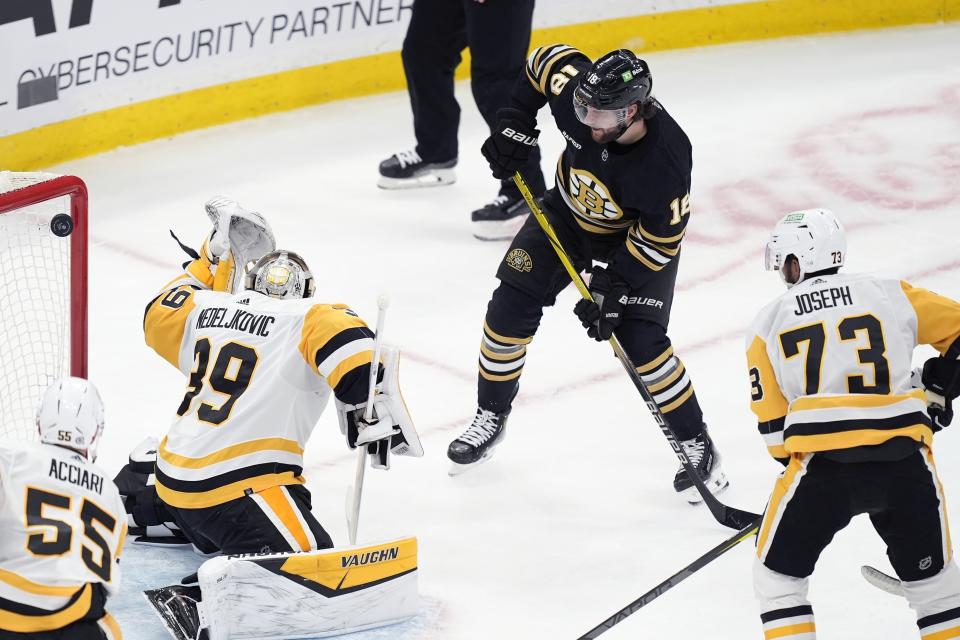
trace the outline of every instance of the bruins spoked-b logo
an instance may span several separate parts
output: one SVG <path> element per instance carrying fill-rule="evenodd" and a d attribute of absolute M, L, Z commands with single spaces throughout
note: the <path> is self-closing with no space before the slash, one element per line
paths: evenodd
<path fill-rule="evenodd" d="M 505 259 L 506 264 L 512 268 L 520 272 L 530 272 L 533 266 L 533 262 L 529 254 L 525 250 L 517 248 L 508 253 Z"/>
<path fill-rule="evenodd" d="M 623 215 L 623 211 L 613 200 L 609 189 L 589 171 L 570 168 L 568 190 L 574 204 L 579 213 L 586 217 L 598 220 L 612 221 L 619 220 Z"/>

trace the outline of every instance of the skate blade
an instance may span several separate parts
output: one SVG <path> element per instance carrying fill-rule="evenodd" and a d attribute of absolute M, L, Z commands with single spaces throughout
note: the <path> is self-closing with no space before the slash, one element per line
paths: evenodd
<path fill-rule="evenodd" d="M 482 457 L 473 463 L 463 464 L 451 461 L 451 466 L 448 472 L 449 477 L 455 477 L 464 474 L 480 465 L 491 458 L 495 449 L 491 446 Z"/>
<path fill-rule="evenodd" d="M 511 240 L 521 228 L 526 219 L 529 214 L 523 214 L 504 221 L 476 221 L 472 222 L 473 228 L 473 236 L 477 239 L 485 241 Z"/>
<path fill-rule="evenodd" d="M 427 187 L 444 186 L 455 183 L 456 179 L 456 175 L 454 169 L 433 169 L 420 175 L 409 178 L 392 178 L 380 176 L 377 182 L 377 186 L 382 189 L 393 190 L 410 189 Z"/>
<path fill-rule="evenodd" d="M 729 482 L 724 473 L 720 471 L 711 476 L 705 483 L 709 491 L 715 496 L 720 494 L 729 487 Z M 696 486 L 692 486 L 679 494 L 691 505 L 696 505 L 703 502 L 703 498 L 700 494 Z"/>

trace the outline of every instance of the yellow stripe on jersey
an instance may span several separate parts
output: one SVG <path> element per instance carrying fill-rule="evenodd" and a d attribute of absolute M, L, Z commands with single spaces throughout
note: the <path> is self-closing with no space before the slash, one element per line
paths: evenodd
<path fill-rule="evenodd" d="M 946 541 L 945 546 L 947 550 L 946 563 L 952 559 L 953 549 L 950 531 L 947 506 L 945 495 L 934 458 L 932 449 L 928 448 L 925 454 L 928 462 L 932 470 L 938 491 L 938 495 L 941 501 L 940 508 L 943 521 Z"/>
<path fill-rule="evenodd" d="M 788 458 L 790 455 L 783 444 L 778 444 L 780 445 L 767 446 L 768 453 L 773 457 L 779 459 Z"/>
<path fill-rule="evenodd" d="M 319 304 L 312 307 L 305 316 L 298 349 L 312 370 L 317 370 L 316 355 L 329 341 L 342 331 L 353 328 L 364 328 L 368 326 L 359 318 L 351 313 L 348 306 L 341 304 Z M 331 383 L 331 387 L 336 385 Z"/>
<path fill-rule="evenodd" d="M 186 266 L 186 272 L 207 288 L 213 288 L 215 278 L 214 273 L 214 268 L 211 262 L 205 257 L 208 253 L 208 240 L 204 240 L 203 246 L 200 252 L 200 258 L 194 260 Z"/>
<path fill-rule="evenodd" d="M 263 451 L 280 451 L 292 453 L 302 456 L 304 451 L 298 442 L 278 437 L 253 440 L 226 447 L 208 455 L 198 458 L 193 458 L 172 453 L 166 448 L 167 440 L 166 436 L 161 442 L 158 448 L 158 455 L 166 463 L 176 467 L 188 469 L 201 469 L 228 460 L 243 456 L 251 453 Z"/>
<path fill-rule="evenodd" d="M 754 336 L 747 350 L 747 362 L 752 388 L 752 397 L 751 408 L 760 422 L 768 422 L 785 417 L 788 409 L 788 403 L 780 388 L 767 353 L 765 342 L 758 336 Z"/>
<path fill-rule="evenodd" d="M 799 624 L 784 626 L 771 629 L 764 632 L 764 636 L 765 640 L 772 640 L 780 638 L 787 638 L 794 636 L 815 633 L 816 628 L 814 622 L 808 622 Z"/>
<path fill-rule="evenodd" d="M 642 237 L 652 242 L 660 244 L 665 244 L 678 243 L 685 236 L 685 229 L 678 234 L 668 237 L 660 237 L 650 233 L 644 229 L 640 221 L 638 219 L 636 227 Z"/>
<path fill-rule="evenodd" d="M 803 469 L 803 459 L 795 456 L 790 459 L 788 465 L 782 475 L 778 478 L 763 517 L 756 548 L 758 557 L 762 557 L 768 539 L 770 535 L 773 523 L 777 518 L 783 500 L 796 481 L 798 473 Z"/>
<path fill-rule="evenodd" d="M 309 539 L 294 510 L 280 486 L 276 486 L 258 493 L 281 522 L 293 536 L 302 551 L 311 551 L 311 546 Z"/>
<path fill-rule="evenodd" d="M 908 437 L 916 442 L 931 445 L 933 438 L 933 432 L 927 424 L 919 423 L 895 429 L 865 429 L 808 435 L 790 435 L 790 427 L 787 428 L 784 444 L 786 450 L 791 453 L 811 453 L 844 449 L 863 446 L 870 446 L 882 444 L 896 437 Z M 825 423 L 825 428 L 829 428 L 829 423 Z"/>
<path fill-rule="evenodd" d="M 922 288 L 916 288 L 901 280 L 901 287 L 917 317 L 917 338 L 919 343 L 932 345 L 943 355 L 951 345 L 960 338 L 960 303 Z"/>
<path fill-rule="evenodd" d="M 34 615 L 25 615 L 6 610 L 0 607 L 0 629 L 17 633 L 36 633 L 61 629 L 79 620 L 89 613 L 92 602 L 92 585 L 88 583 L 79 591 L 75 600 L 60 610 L 48 614 Z"/>
<path fill-rule="evenodd" d="M 160 480 L 156 481 L 157 494 L 164 503 L 179 508 L 193 509 L 206 508 L 225 503 L 245 496 L 248 489 L 256 494 L 275 486 L 282 486 L 298 484 L 304 484 L 305 480 L 302 476 L 294 476 L 292 471 L 275 474 L 267 474 L 238 481 L 212 490 L 193 493 L 183 492 L 170 489 L 164 486 Z"/>
<path fill-rule="evenodd" d="M 193 298 L 194 288 L 183 285 L 162 294 L 150 304 L 144 319 L 144 329 L 145 343 L 175 367 L 179 368 L 179 354 L 187 320 L 195 305 Z"/>
<path fill-rule="evenodd" d="M 83 584 L 68 586 L 49 586 L 33 582 L 24 577 L 12 572 L 0 568 L 0 582 L 3 582 L 21 591 L 36 595 L 65 597 L 68 598 L 73 595 L 84 586 Z"/>
<path fill-rule="evenodd" d="M 960 638 L 960 626 L 950 628 L 929 634 L 922 635 L 920 640 L 952 640 Z"/>
<path fill-rule="evenodd" d="M 552 68 L 559 60 L 571 55 L 578 54 L 583 55 L 580 51 L 568 45 L 556 44 L 539 47 L 528 56 L 525 68 L 526 76 L 533 88 L 545 96 L 547 81 L 553 74 Z"/>
<path fill-rule="evenodd" d="M 878 395 L 874 394 L 856 394 L 825 396 L 804 396 L 796 399 L 790 406 L 790 413 L 807 410 L 826 409 L 859 408 L 873 408 L 889 406 L 906 400 L 915 399 L 925 402 L 925 394 L 919 388 L 905 394 Z"/>
<path fill-rule="evenodd" d="M 652 271 L 660 271 L 665 265 L 654 263 L 646 256 L 634 246 L 634 244 L 628 237 L 625 241 L 629 253 L 642 264 Z"/>
<path fill-rule="evenodd" d="M 363 350 L 348 357 L 343 360 L 332 370 L 327 378 L 328 383 L 330 387 L 335 389 L 343 377 L 348 373 L 356 368 L 371 364 L 373 360 L 374 354 L 373 350 Z"/>
<path fill-rule="evenodd" d="M 98 622 L 107 638 L 107 640 L 123 640 L 123 636 L 121 628 L 116 619 L 110 613 L 106 613 Z"/>

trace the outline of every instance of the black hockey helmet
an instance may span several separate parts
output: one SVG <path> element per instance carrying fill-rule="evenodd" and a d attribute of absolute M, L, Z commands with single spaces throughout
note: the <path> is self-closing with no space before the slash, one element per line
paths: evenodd
<path fill-rule="evenodd" d="M 589 70 L 582 75 L 573 97 L 574 105 L 578 118 L 587 125 L 588 111 L 625 111 L 631 104 L 638 104 L 641 110 L 651 100 L 652 78 L 646 62 L 638 58 L 632 51 L 621 49 L 606 54 L 597 60 Z"/>

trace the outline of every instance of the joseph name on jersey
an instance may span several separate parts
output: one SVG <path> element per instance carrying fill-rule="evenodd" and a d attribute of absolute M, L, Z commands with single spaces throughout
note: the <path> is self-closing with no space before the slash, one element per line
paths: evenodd
<path fill-rule="evenodd" d="M 782 459 L 794 453 L 831 451 L 883 444 L 895 438 L 907 438 L 930 447 L 933 434 L 923 391 L 910 386 L 913 351 L 918 344 L 931 344 L 943 354 L 960 339 L 960 304 L 904 282 L 861 275 L 834 274 L 815 277 L 799 283 L 761 311 L 747 335 L 747 357 L 750 376 L 752 407 L 771 456 Z"/>
<path fill-rule="evenodd" d="M 339 304 L 318 304 L 310 300 L 276 300 L 250 290 L 235 294 L 206 290 L 212 283 L 208 264 L 202 258 L 189 265 L 187 274 L 177 279 L 147 306 L 144 323 L 145 340 L 157 353 L 189 377 L 187 389 L 166 438 L 159 444 L 156 489 L 163 502 L 179 508 L 208 508 L 270 487 L 302 483 L 303 449 L 333 390 L 338 399 L 353 404 L 365 401 L 373 349 L 372 333 L 350 308 Z"/>
<path fill-rule="evenodd" d="M 631 272 L 659 271 L 677 255 L 689 216 L 690 179 L 692 167 L 692 149 L 688 137 L 661 105 L 655 103 L 656 115 L 646 120 L 647 134 L 637 143 L 629 145 L 595 143 L 590 128 L 578 120 L 573 105 L 573 94 L 581 75 L 587 72 L 593 63 L 588 57 L 573 47 L 560 44 L 536 48 L 527 59 L 526 80 L 513 95 L 526 111 L 535 112 L 548 102 L 558 127 L 568 143 L 558 162 L 555 184 L 563 202 L 548 202 L 558 211 L 568 210 L 580 229 L 598 236 L 623 237 L 623 243 L 613 259 L 619 272 L 629 276 Z M 546 198 L 552 200 L 554 192 L 549 191 Z"/>
<path fill-rule="evenodd" d="M 102 607 L 102 597 L 93 591 L 101 584 L 108 595 L 114 594 L 120 579 L 119 558 L 126 533 L 126 513 L 117 488 L 104 472 L 77 453 L 54 445 L 29 442 L 0 442 L 0 601 L 0 630 L 29 633 L 59 629 L 88 616 L 93 608 Z"/>

